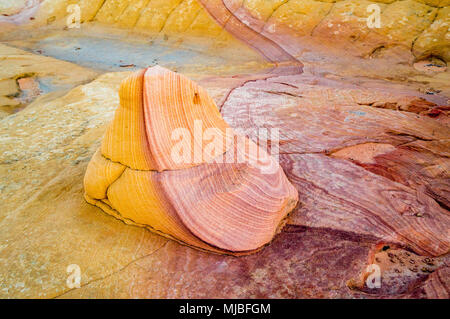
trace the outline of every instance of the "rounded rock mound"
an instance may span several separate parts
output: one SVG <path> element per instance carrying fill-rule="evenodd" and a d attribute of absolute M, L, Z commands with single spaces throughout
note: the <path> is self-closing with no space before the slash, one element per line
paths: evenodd
<path fill-rule="evenodd" d="M 89 163 L 84 180 L 86 200 L 127 223 L 145 227 L 154 232 L 196 248 L 219 253 L 237 254 L 254 252 L 270 242 L 283 225 L 287 214 L 297 205 L 298 193 L 288 180 L 280 166 L 264 149 L 245 137 L 236 135 L 222 118 L 215 103 L 203 88 L 184 76 L 160 67 L 156 66 L 135 73 L 125 79 L 120 88 L 120 104 L 102 142 L 101 146 Z"/>

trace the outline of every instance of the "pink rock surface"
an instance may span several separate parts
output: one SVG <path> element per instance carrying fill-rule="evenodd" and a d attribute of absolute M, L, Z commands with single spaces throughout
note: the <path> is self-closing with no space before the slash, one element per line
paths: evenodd
<path fill-rule="evenodd" d="M 447 201 L 449 181 L 447 170 L 442 167 L 440 173 L 427 175 L 426 168 L 434 162 L 448 164 L 447 158 L 439 154 L 447 149 L 442 143 L 450 134 L 449 127 L 427 116 L 418 116 L 412 112 L 405 112 L 370 106 L 379 101 L 401 105 L 407 105 L 418 98 L 397 93 L 371 91 L 327 82 L 322 85 L 302 83 L 302 76 L 288 76 L 250 82 L 232 92 L 222 108 L 223 117 L 233 126 L 245 129 L 251 137 L 258 127 L 280 128 L 280 144 L 281 164 L 290 180 L 298 188 L 301 206 L 291 219 L 292 224 L 324 228 L 330 228 L 374 236 L 384 241 L 391 241 L 408 247 L 422 254 L 436 256 L 448 253 L 450 245 L 450 216 L 447 209 L 440 206 Z M 353 160 L 329 157 L 333 152 L 357 145 L 363 145 L 369 142 L 387 144 L 392 146 L 375 157 L 377 169 L 365 169 L 369 164 L 356 165 Z M 434 153 L 424 149 L 409 152 L 406 144 L 417 140 L 430 142 L 429 146 L 433 145 Z M 401 182 L 399 176 L 413 169 L 423 173 L 412 176 L 413 182 Z M 386 152 L 392 161 L 398 161 L 404 165 L 397 165 L 379 160 Z M 375 174 L 384 168 L 392 174 Z"/>
<path fill-rule="evenodd" d="M 447 9 L 421 4 L 417 1 L 392 1 L 383 13 L 385 21 L 398 21 L 410 4 L 428 14 L 410 16 L 414 21 L 394 30 L 365 30 L 357 14 L 337 35 L 330 26 L 341 22 L 346 3 L 359 4 L 355 1 L 307 1 L 326 9 L 301 31 L 276 22 L 279 6 L 262 19 L 246 6 L 249 2 L 229 0 L 200 1 L 213 19 L 229 33 L 256 50 L 273 65 L 273 69 L 257 74 L 210 76 L 201 80 L 215 100 L 227 122 L 256 141 L 257 128 L 278 128 L 280 132 L 280 164 L 299 193 L 300 204 L 290 216 L 288 224 L 272 243 L 254 255 L 238 257 L 222 256 L 201 252 L 150 233 L 143 228 L 128 226 L 82 201 L 82 178 L 88 161 L 101 138 L 107 121 L 118 102 L 115 96 L 122 75 L 112 75 L 76 89 L 66 97 L 35 106 L 37 115 L 28 110 L 2 121 L 3 138 L 13 136 L 14 147 L 1 152 L 4 174 L 2 193 L 7 210 L 0 218 L 2 251 L 0 258 L 2 267 L 0 296 L 80 298 L 427 298 L 448 298 L 450 289 L 448 259 L 450 240 L 449 86 L 444 68 L 439 66 L 439 73 L 426 74 L 411 67 L 418 56 L 434 52 L 446 61 L 438 41 L 428 46 L 427 41 L 435 36 L 433 25 L 439 26 Z M 371 290 L 364 286 L 367 266 L 374 263 L 381 266 L 382 289 Z M 79 263 L 83 273 L 80 289 L 66 287 L 66 266 Z M 26 17 L 23 13 L 19 16 L 3 17 L 11 21 Z M 395 38 L 386 46 L 382 45 L 390 34 Z M 20 129 L 25 122 L 28 135 Z M 288 22 L 298 22 L 294 14 Z M 104 14 L 113 21 L 117 16 Z"/>
<path fill-rule="evenodd" d="M 220 256 L 204 253 L 170 242 L 156 252 L 129 265 L 119 272 L 99 281 L 93 282 L 75 291 L 68 292 L 60 297 L 65 298 L 77 297 L 90 298 L 101 297 L 112 298 L 122 297 L 141 298 L 309 298 L 351 298 L 352 294 L 345 284 L 345 280 L 357 275 L 360 269 L 364 265 L 372 242 L 371 238 L 357 236 L 335 231 L 325 231 L 318 229 L 307 229 L 303 227 L 289 226 L 265 249 L 253 255 L 240 257 Z"/>

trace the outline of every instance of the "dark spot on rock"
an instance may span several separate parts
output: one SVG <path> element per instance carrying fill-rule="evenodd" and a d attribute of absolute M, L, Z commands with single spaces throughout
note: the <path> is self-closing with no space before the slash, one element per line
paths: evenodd
<path fill-rule="evenodd" d="M 198 93 L 196 92 L 194 93 L 193 102 L 196 104 L 200 104 L 200 97 Z"/>
<path fill-rule="evenodd" d="M 52 16 L 47 19 L 47 24 L 50 24 L 56 20 L 56 16 Z"/>
<path fill-rule="evenodd" d="M 434 271 L 428 268 L 424 267 L 420 269 L 422 270 L 421 271 L 425 273 L 431 273 Z"/>
<path fill-rule="evenodd" d="M 377 58 L 381 57 L 384 52 L 386 49 L 387 48 L 383 45 L 382 45 L 375 48 L 370 52 L 369 57 L 370 58 Z"/>

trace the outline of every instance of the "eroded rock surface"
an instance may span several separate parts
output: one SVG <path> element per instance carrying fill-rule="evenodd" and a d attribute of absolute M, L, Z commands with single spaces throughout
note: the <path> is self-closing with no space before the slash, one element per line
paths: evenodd
<path fill-rule="evenodd" d="M 436 285 L 433 292 L 436 295 L 442 295 L 439 273 L 445 272 L 445 260 L 419 256 L 410 251 L 405 250 L 388 244 L 378 244 L 369 256 L 368 262 L 369 266 L 364 270 L 359 279 L 353 279 L 348 282 L 349 287 L 362 293 L 382 297 L 388 297 L 394 295 L 398 295 L 406 297 L 424 293 L 422 289 Z M 375 278 L 370 278 L 375 269 L 381 276 L 377 284 Z M 432 277 L 428 275 L 435 273 Z"/>
<path fill-rule="evenodd" d="M 90 81 L 97 76 L 96 72 L 73 64 L 47 57 L 31 54 L 25 51 L 0 44 L 0 118 L 13 113 L 26 106 L 40 95 L 51 92 L 67 90 L 83 83 Z"/>
<path fill-rule="evenodd" d="M 64 30 L 67 7 L 72 1 L 46 0 L 31 8 L 10 7 L 0 23 L 6 43 L 34 51 L 35 55 L 2 45 L 0 63 L 5 66 L 0 89 L 1 102 L 24 98 L 27 106 L 16 104 L 17 113 L 3 112 L 0 126 L 0 297 L 70 298 L 193 297 L 234 298 L 448 298 L 449 285 L 448 256 L 450 241 L 449 149 L 450 133 L 448 114 L 450 93 L 448 63 L 448 0 L 366 1 L 111 1 L 78 1 L 82 10 L 82 30 Z M 143 228 L 127 225 L 84 202 L 82 180 L 88 163 L 97 149 L 119 103 L 118 85 L 130 72 L 106 73 L 92 80 L 98 73 L 72 64 L 43 56 L 37 50 L 55 48 L 60 40 L 68 35 L 82 39 L 88 34 L 100 38 L 110 33 L 128 46 L 127 35 L 145 36 L 148 42 L 136 41 L 146 51 L 157 51 L 207 89 L 230 126 L 255 140 L 259 128 L 280 128 L 280 163 L 290 181 L 298 189 L 300 204 L 290 216 L 286 227 L 270 245 L 253 255 L 238 257 L 213 255 L 170 241 Z M 367 7 L 378 3 L 381 9 L 381 28 L 366 29 Z M 367 288 L 368 265 L 377 264 L 381 270 L 381 289 Z M 69 288 L 67 267 L 74 264 L 81 268 L 81 288 Z M 47 77 L 53 79 L 58 86 L 35 100 L 36 83 Z M 64 42 L 74 53 L 71 57 L 64 53 L 59 57 L 82 64 L 89 58 L 78 53 L 78 44 Z M 217 54 L 221 57 L 205 67 L 189 61 Z M 133 61 L 124 60 L 118 67 L 128 71 Z M 109 48 L 118 48 L 108 42 L 101 43 Z M 166 43 L 164 51 L 154 43 Z M 191 60 L 179 60 L 187 54 Z M 105 65 L 116 63 L 105 59 Z"/>

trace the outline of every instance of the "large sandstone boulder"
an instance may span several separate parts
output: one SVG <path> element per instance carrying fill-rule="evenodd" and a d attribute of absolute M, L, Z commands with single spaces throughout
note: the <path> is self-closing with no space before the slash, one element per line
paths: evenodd
<path fill-rule="evenodd" d="M 0 106 L 0 298 L 389 298 L 449 298 L 448 254 L 450 247 L 449 74 L 448 63 L 448 0 L 363 1 L 273 0 L 160 0 L 144 1 L 82 0 L 0 1 Z M 132 168 L 116 186 L 102 171 L 123 172 L 124 166 L 97 153 L 117 111 L 120 115 L 119 85 L 135 70 L 159 64 L 189 76 L 203 86 L 228 126 L 256 142 L 259 129 L 279 128 L 279 163 L 300 202 L 286 220 L 283 230 L 266 246 L 240 257 L 202 251 L 148 231 L 142 224 L 130 222 L 103 206 L 103 210 L 86 202 L 84 193 L 93 194 L 92 204 L 112 204 L 102 196 L 110 185 L 129 189 L 129 177 L 157 174 Z M 70 4 L 79 4 L 81 28 L 68 28 L 67 19 L 74 11 L 67 9 Z M 368 28 L 369 6 L 379 5 L 381 28 Z M 199 186 L 216 177 L 212 173 L 192 184 L 186 193 L 207 196 Z M 82 185 L 90 161 L 100 183 Z M 367 282 L 374 268 L 380 269 L 381 287 L 374 287 Z M 120 199 L 137 195 L 135 191 L 118 193 L 117 207 L 131 202 Z M 178 204 L 181 190 L 175 187 L 168 193 Z M 79 286 L 71 280 L 74 268 L 81 272 Z M 169 182 L 180 184 L 177 173 L 169 172 Z"/>

